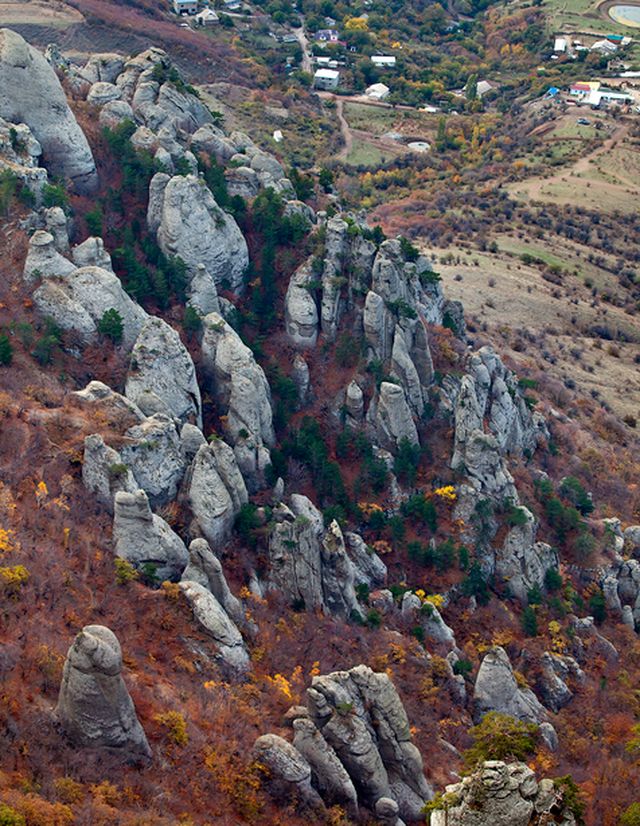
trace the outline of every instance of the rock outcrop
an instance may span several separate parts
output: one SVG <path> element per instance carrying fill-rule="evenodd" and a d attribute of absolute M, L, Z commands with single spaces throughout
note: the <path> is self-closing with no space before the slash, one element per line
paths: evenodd
<path fill-rule="evenodd" d="M 202 539 L 194 539 L 189 546 L 189 563 L 182 576 L 182 581 L 191 581 L 196 582 L 210 591 L 231 619 L 237 624 L 242 624 L 246 620 L 242 604 L 238 598 L 234 596 L 229 587 L 219 559 L 215 556 L 206 540 Z"/>
<path fill-rule="evenodd" d="M 103 747 L 122 753 L 127 759 L 134 760 L 151 757 L 151 752 L 145 734 L 137 718 L 134 706 L 122 677 L 122 654 L 119 642 L 111 630 L 103 626 L 89 624 L 78 634 L 69 650 L 64 664 L 62 681 L 55 713 L 64 731 L 77 747 Z"/>
<path fill-rule="evenodd" d="M 136 403 L 145 415 L 151 416 L 155 413 L 162 413 L 178 419 L 182 422 L 190 421 L 202 427 L 202 404 L 193 361 L 177 332 L 160 318 L 150 317 L 144 324 L 133 348 L 126 383 L 126 396 Z"/>
<path fill-rule="evenodd" d="M 495 576 L 508 584 L 509 591 L 522 603 L 526 605 L 528 591 L 535 587 L 544 589 L 545 574 L 550 568 L 557 569 L 559 562 L 557 551 L 547 544 L 535 541 L 537 524 L 533 515 L 527 508 L 520 506 L 516 511 L 523 523 L 515 525 L 510 529 L 500 549 L 495 552 Z"/>
<path fill-rule="evenodd" d="M 486 761 L 481 767 L 458 783 L 446 787 L 441 807 L 430 813 L 430 826 L 525 826 L 535 823 L 552 823 L 564 826 L 576 826 L 574 816 L 563 800 L 562 787 L 547 779 L 537 782 L 533 771 L 523 763 L 506 764 L 500 761 Z"/>
<path fill-rule="evenodd" d="M 355 817 L 359 804 L 388 818 L 386 822 L 399 823 L 398 815 L 409 820 L 419 820 L 424 803 L 433 796 L 425 777 L 420 754 L 412 742 L 406 711 L 387 673 L 376 673 L 362 664 L 351 669 L 313 678 L 312 685 L 307 691 L 308 709 L 295 710 L 293 722 L 294 745 L 272 735 L 261 736 L 256 744 L 259 755 L 266 747 L 274 748 L 287 757 L 286 764 L 272 759 L 268 763 L 275 786 L 272 790 L 278 798 L 291 799 L 292 792 L 304 801 L 315 800 L 308 788 L 319 794 L 327 805 L 341 804 Z M 297 790 L 293 780 L 304 783 L 303 790 Z M 294 765 L 298 767 L 295 777 L 289 768 Z"/>
<path fill-rule="evenodd" d="M 248 500 L 247 490 L 233 451 L 223 440 L 215 439 L 208 444 L 202 445 L 198 450 L 185 480 L 185 488 L 188 500 L 195 522 L 194 531 L 202 534 L 213 548 L 217 549 L 228 539 L 231 533 L 236 515 Z"/>
<path fill-rule="evenodd" d="M 302 755 L 286 740 L 274 734 L 267 734 L 257 738 L 253 752 L 254 758 L 268 769 L 267 785 L 275 799 L 297 804 L 299 808 L 324 809 L 322 799 L 311 783 L 311 767 Z"/>
<path fill-rule="evenodd" d="M 275 444 L 275 434 L 272 421 L 271 392 L 263 370 L 256 362 L 252 352 L 241 340 L 239 336 L 220 315 L 213 313 L 204 318 L 204 332 L 202 340 L 202 367 L 211 392 L 226 417 L 227 435 L 233 444 L 238 464 L 251 491 L 264 486 L 264 472 L 270 461 L 269 448 Z"/>
<path fill-rule="evenodd" d="M 106 444 L 100 434 L 93 434 L 85 438 L 82 472 L 83 484 L 88 491 L 95 496 L 97 501 L 112 514 L 115 494 L 119 491 L 134 493 L 139 489 L 139 485 L 117 451 Z"/>
<path fill-rule="evenodd" d="M 546 711 L 530 688 L 519 688 L 508 656 L 502 647 L 496 645 L 485 655 L 478 672 L 474 689 L 474 699 L 476 714 L 480 718 L 487 712 L 496 711 L 526 722 L 541 723 L 546 717 Z"/>
<path fill-rule="evenodd" d="M 402 387 L 390 382 L 382 382 L 377 396 L 372 400 L 367 413 L 367 419 L 374 433 L 377 443 L 384 449 L 395 453 L 403 440 L 412 445 L 419 445 L 419 440 L 416 426 L 414 421 Z"/>
<path fill-rule="evenodd" d="M 317 341 L 319 322 L 318 311 L 312 289 L 312 284 L 314 277 L 311 260 L 306 262 L 298 268 L 291 277 L 285 298 L 285 326 L 288 337 L 295 346 L 302 349 L 314 347 Z"/>
<path fill-rule="evenodd" d="M 149 229 L 157 234 L 158 243 L 166 257 L 178 256 L 185 262 L 191 274 L 195 274 L 197 266 L 203 264 L 215 285 L 225 284 L 236 293 L 242 289 L 244 275 L 248 265 L 248 252 L 245 240 L 234 218 L 218 206 L 210 190 L 203 181 L 192 175 L 170 177 L 163 173 L 158 173 L 151 182 L 148 215 Z"/>
<path fill-rule="evenodd" d="M 116 554 L 131 563 L 138 569 L 142 569 L 152 574 L 159 583 L 165 580 L 178 580 L 189 561 L 189 554 L 182 540 L 175 534 L 164 520 L 152 513 L 147 496 L 142 489 L 135 493 L 119 492 L 115 495 L 114 512 L 113 535 Z"/>
<path fill-rule="evenodd" d="M 311 610 L 320 609 L 346 620 L 354 613 L 360 613 L 354 589 L 355 573 L 353 565 L 347 553 L 341 529 L 334 520 L 325 532 L 322 514 L 307 497 L 293 493 L 287 505 L 282 503 L 275 508 L 273 514 L 275 522 L 269 540 L 269 567 L 268 578 L 269 586 L 283 594 L 291 604 Z"/>
<path fill-rule="evenodd" d="M 66 98 L 56 74 L 42 54 L 32 47 L 15 31 L 8 29 L 0 29 L 0 116 L 13 123 L 25 123 L 42 148 L 44 164 L 52 174 L 71 181 L 77 192 L 90 193 L 96 188 L 98 181 L 95 163 L 86 138 L 69 107 Z"/>
<path fill-rule="evenodd" d="M 242 672 L 249 668 L 250 660 L 240 631 L 210 590 L 197 582 L 183 579 L 180 583 L 180 587 L 191 607 L 195 618 L 203 629 L 212 637 L 218 648 L 219 655 L 225 664 L 236 671 Z"/>

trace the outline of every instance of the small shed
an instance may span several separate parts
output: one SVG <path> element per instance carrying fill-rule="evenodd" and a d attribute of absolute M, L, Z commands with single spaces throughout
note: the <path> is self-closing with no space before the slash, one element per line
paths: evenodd
<path fill-rule="evenodd" d="M 560 54 L 567 52 L 567 39 L 560 37 L 556 37 L 554 45 L 554 53 Z"/>

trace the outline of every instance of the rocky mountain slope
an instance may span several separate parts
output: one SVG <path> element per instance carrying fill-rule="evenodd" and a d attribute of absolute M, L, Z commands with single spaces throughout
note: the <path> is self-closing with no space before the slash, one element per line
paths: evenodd
<path fill-rule="evenodd" d="M 589 494 L 589 476 L 607 473 L 579 456 L 587 436 L 525 376 L 518 376 L 490 345 L 467 334 L 463 307 L 445 296 L 431 259 L 402 237 L 389 239 L 330 197 L 297 198 L 292 173 L 244 133 L 229 132 L 157 47 L 127 59 L 115 54 L 94 55 L 80 68 L 50 49 L 44 56 L 11 31 L 0 30 L 0 170 L 6 214 L 0 227 L 1 375 L 0 595 L 2 600 L 0 814 L 11 823 L 281 823 L 420 822 L 428 812 L 432 823 L 580 823 L 585 795 L 587 823 L 612 823 L 633 800 L 640 664 L 640 534 L 637 486 L 630 478 L 622 516 Z M 491 731 L 491 747 L 461 781 L 462 755 L 484 722 L 498 719 L 529 734 L 525 752 L 500 729 Z M 536 778 L 525 757 L 541 777 L 574 775 L 571 784 Z"/>

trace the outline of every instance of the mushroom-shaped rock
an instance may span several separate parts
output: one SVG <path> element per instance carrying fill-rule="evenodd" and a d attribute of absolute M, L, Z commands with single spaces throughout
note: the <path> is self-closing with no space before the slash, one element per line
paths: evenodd
<path fill-rule="evenodd" d="M 289 742 L 274 734 L 267 734 L 258 738 L 255 743 L 253 752 L 256 760 L 267 768 L 269 773 L 268 786 L 274 798 L 288 804 L 295 802 L 303 808 L 324 809 L 322 800 L 311 784 L 311 767 L 305 759 Z"/>
<path fill-rule="evenodd" d="M 234 218 L 219 207 L 205 183 L 192 175 L 168 178 L 164 174 L 159 181 L 152 180 L 153 198 L 150 198 L 148 220 L 150 228 L 157 226 L 158 244 L 166 256 L 180 256 L 192 273 L 199 263 L 204 265 L 216 284 L 226 282 L 233 291 L 240 291 L 248 264 L 248 252 L 245 240 Z"/>
<path fill-rule="evenodd" d="M 52 207 L 45 210 L 45 223 L 47 231 L 53 236 L 56 249 L 61 253 L 67 254 L 69 250 L 68 223 L 66 215 L 61 207 Z"/>
<path fill-rule="evenodd" d="M 23 270 L 23 274 L 26 281 L 32 281 L 38 278 L 47 278 L 53 276 L 62 276 L 74 271 L 77 267 L 58 251 L 53 234 L 43 230 L 37 230 L 29 240 L 29 246 Z"/>
<path fill-rule="evenodd" d="M 412 445 L 418 445 L 419 441 L 416 427 L 402 387 L 390 382 L 382 382 L 377 399 L 372 402 L 367 413 L 368 420 L 373 427 L 378 442 L 385 449 L 395 453 L 401 443 L 406 440 Z"/>
<path fill-rule="evenodd" d="M 225 611 L 234 622 L 240 624 L 245 621 L 244 611 L 240 600 L 232 594 L 227 582 L 219 559 L 215 556 L 206 540 L 202 539 L 194 539 L 189 546 L 190 563 L 183 573 L 182 580 L 193 581 L 208 589 L 215 597 Z"/>
<path fill-rule="evenodd" d="M 221 440 L 215 439 L 209 444 L 202 445 L 198 450 L 186 478 L 185 485 L 189 504 L 198 528 L 212 547 L 217 548 L 229 538 L 235 518 L 241 508 L 248 500 L 247 490 L 232 448 Z"/>
<path fill-rule="evenodd" d="M 78 634 L 68 652 L 65 662 L 56 715 L 65 732 L 75 745 L 83 747 L 105 747 L 119 750 L 130 759 L 149 758 L 151 753 L 145 734 L 137 718 L 134 706 L 121 674 L 122 668 L 122 654 L 119 642 L 111 630 L 103 626 L 89 624 Z"/>
<path fill-rule="evenodd" d="M 125 395 L 135 402 L 147 416 L 159 412 L 179 419 L 183 422 L 192 420 L 198 427 L 202 425 L 201 399 L 193 361 L 177 332 L 162 319 L 150 316 L 144 324 L 132 350 L 130 366 L 126 381 Z"/>
<path fill-rule="evenodd" d="M 82 472 L 83 484 L 88 491 L 95 495 L 97 501 L 113 514 L 113 502 L 115 494 L 119 491 L 134 493 L 139 487 L 129 468 L 124 463 L 119 453 L 114 449 L 106 445 L 101 435 L 93 434 L 85 438 Z"/>
<path fill-rule="evenodd" d="M 474 698 L 477 715 L 482 716 L 489 711 L 496 711 L 526 722 L 538 723 L 546 718 L 546 711 L 532 691 L 527 688 L 520 688 L 517 683 L 510 660 L 504 649 L 498 645 L 487 652 L 479 668 L 474 690 Z"/>
<path fill-rule="evenodd" d="M 134 493 L 119 492 L 115 495 L 113 532 L 116 554 L 140 569 L 149 566 L 158 581 L 179 579 L 189 560 L 188 552 L 182 540 L 175 534 L 164 520 L 152 513 L 147 496 L 142 489 Z"/>
<path fill-rule="evenodd" d="M 287 334 L 294 345 L 301 348 L 311 348 L 315 346 L 317 339 L 319 322 L 318 311 L 312 290 L 310 285 L 313 280 L 312 264 L 308 260 L 291 276 L 285 299 L 285 325 Z"/>
<path fill-rule="evenodd" d="M 213 638 L 219 650 L 219 655 L 226 665 L 237 671 L 246 671 L 250 666 L 249 656 L 244 644 L 243 638 L 235 624 L 225 611 L 216 598 L 205 586 L 193 581 L 184 580 L 180 582 L 180 587 L 193 610 L 194 616 L 203 629 Z"/>
<path fill-rule="evenodd" d="M 64 179 L 70 179 L 78 192 L 88 193 L 96 188 L 98 181 L 95 163 L 86 138 L 70 109 L 60 83 L 53 69 L 41 53 L 31 46 L 15 31 L 8 29 L 0 29 L 0 116 L 12 122 L 27 124 L 42 148 L 50 172 Z"/>

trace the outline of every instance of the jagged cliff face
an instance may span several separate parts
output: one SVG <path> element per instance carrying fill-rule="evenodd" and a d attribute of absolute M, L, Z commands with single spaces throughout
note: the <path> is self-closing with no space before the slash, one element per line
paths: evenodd
<path fill-rule="evenodd" d="M 175 750 L 190 740 L 174 727 L 163 742 L 167 703 L 183 721 L 188 708 L 193 740 L 224 792 L 219 817 L 244 810 L 222 778 L 228 773 L 261 812 L 272 805 L 255 790 L 263 787 L 295 822 L 324 822 L 338 805 L 353 820 L 370 817 L 390 826 L 419 821 L 435 787 L 455 778 L 466 729 L 492 711 L 539 726 L 540 757 L 565 760 L 571 707 L 601 679 L 589 671 L 594 656 L 614 669 L 620 652 L 589 616 L 565 618 L 568 610 L 583 610 L 556 546 L 562 540 L 536 490 L 552 499 L 553 485 L 540 469 L 554 428 L 495 350 L 467 337 L 462 306 L 446 299 L 430 258 L 401 238 L 382 240 L 357 216 L 301 205 L 280 162 L 242 133 L 226 134 L 157 48 L 128 59 L 115 55 L 94 55 L 83 68 L 66 65 L 66 83 L 90 105 L 99 123 L 125 136 L 126 147 L 153 161 L 138 219 L 166 262 L 180 261 L 182 307 L 137 302 L 102 237 L 87 237 L 61 208 L 38 209 L 43 184 L 61 173 L 80 194 L 99 184 L 92 153 L 49 64 L 13 32 L 0 32 L 0 75 L 13 83 L 0 93 L 0 159 L 35 195 L 13 291 L 62 331 L 62 356 L 73 378 L 23 426 L 44 428 L 33 459 L 46 468 L 42 444 L 69 464 L 63 489 L 56 464 L 38 502 L 81 517 L 101 549 L 77 574 L 85 583 L 92 565 L 103 564 L 78 628 L 75 608 L 56 616 L 57 589 L 70 587 L 52 578 L 52 608 L 57 650 L 69 646 L 69 628 L 79 632 L 67 655 L 56 713 L 55 750 L 73 746 L 139 764 L 150 759 L 170 785 Z M 297 239 L 303 252 L 271 294 L 274 323 L 267 335 L 254 336 L 256 282 L 247 273 L 264 262 L 256 248 L 268 241 L 217 202 L 202 170 L 203 158 L 219 163 L 229 196 L 278 204 L 271 221 L 293 216 L 314 241 Z M 455 785 L 448 820 L 435 811 L 431 823 L 515 823 L 562 812 L 561 800 L 525 766 L 486 762 L 477 781 Z M 640 528 L 607 520 L 606 564 L 592 571 L 589 597 L 598 591 L 632 646 L 640 619 Z M 518 617 L 537 613 L 551 630 L 536 645 L 517 640 Z M 32 547 L 43 513 L 22 517 L 23 547 Z M 246 776 L 233 774 L 224 739 L 231 739 Z M 118 369 L 94 368 L 99 351 L 111 352 Z M 64 452 L 48 434 L 53 422 L 71 442 Z M 115 311 L 120 331 L 109 344 L 104 321 Z M 170 786 L 171 807 L 184 812 L 184 790 Z M 75 565 L 68 545 L 71 526 L 64 525 L 62 563 Z M 24 95 L 13 80 L 27 70 L 34 78 Z M 7 404 L 21 439 L 23 407 Z M 196 320 L 190 332 L 178 324 L 186 306 Z M 115 633 L 97 621 L 105 614 L 126 648 L 125 665 Z M 225 727 L 212 732 L 210 701 Z M 143 678 L 135 672 L 152 643 Z M 487 790 L 478 809 L 477 783 Z M 437 727 L 446 717 L 457 731 Z"/>

